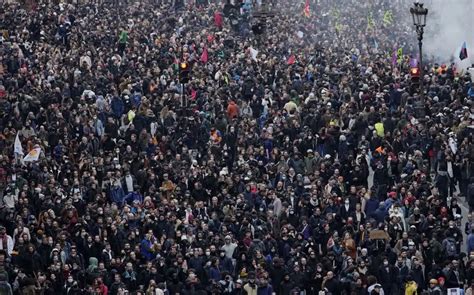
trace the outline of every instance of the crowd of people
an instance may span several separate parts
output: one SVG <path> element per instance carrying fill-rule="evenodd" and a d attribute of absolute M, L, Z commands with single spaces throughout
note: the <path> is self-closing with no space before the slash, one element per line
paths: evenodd
<path fill-rule="evenodd" d="M 474 89 L 470 75 L 453 64 L 440 64 L 425 58 L 423 89 L 410 73 L 410 60 L 416 57 L 416 36 L 408 14 L 408 3 L 376 0 L 272 1 L 270 7 L 276 14 L 260 21 L 255 16 L 259 2 L 184 1 L 163 1 L 18 4 L 4 4 L 0 10 L 0 129 L 0 294 L 259 294 L 409 294 L 445 294 L 459 288 L 472 295 L 474 284 L 474 219 L 467 211 L 474 207 Z M 189 82 L 180 82 L 181 62 L 190 65 Z"/>

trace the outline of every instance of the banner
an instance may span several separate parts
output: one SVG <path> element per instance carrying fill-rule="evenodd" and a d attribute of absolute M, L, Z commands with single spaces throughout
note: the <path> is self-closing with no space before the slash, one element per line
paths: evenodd
<path fill-rule="evenodd" d="M 367 17 L 367 27 L 370 29 L 374 28 L 375 24 L 375 20 L 374 22 L 372 11 L 371 13 L 370 11 Z"/>
<path fill-rule="evenodd" d="M 383 21 L 385 25 L 391 25 L 393 22 L 393 15 L 391 11 L 389 10 L 384 13 Z"/>
<path fill-rule="evenodd" d="M 200 61 L 204 63 L 207 63 L 208 59 L 208 52 L 207 48 L 204 48 L 204 49 L 201 56 Z"/>
<path fill-rule="evenodd" d="M 296 58 L 295 55 L 292 55 L 288 58 L 287 63 L 289 65 L 291 65 L 295 63 L 296 62 Z"/>
<path fill-rule="evenodd" d="M 250 47 L 250 52 L 251 58 L 255 61 L 257 61 L 258 50 L 257 50 L 252 47 Z"/>
<path fill-rule="evenodd" d="M 14 144 L 14 153 L 17 157 L 17 155 L 23 156 L 24 154 L 21 143 L 19 137 L 19 132 L 17 132 Z"/>
<path fill-rule="evenodd" d="M 309 0 L 306 0 L 304 9 L 304 13 L 305 17 L 309 18 L 310 16 L 310 5 Z"/>
<path fill-rule="evenodd" d="M 23 162 L 33 162 L 38 160 L 41 152 L 41 148 L 39 147 L 35 147 L 37 148 L 33 148 L 23 159 Z"/>
<path fill-rule="evenodd" d="M 403 49 L 401 46 L 397 51 L 397 60 L 398 64 L 401 64 L 403 60 Z"/>

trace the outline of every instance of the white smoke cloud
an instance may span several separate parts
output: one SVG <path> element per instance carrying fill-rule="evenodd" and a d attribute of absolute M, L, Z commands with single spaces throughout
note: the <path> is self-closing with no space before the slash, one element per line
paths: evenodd
<path fill-rule="evenodd" d="M 474 0 L 425 0 L 424 2 L 429 11 L 427 18 L 423 43 L 424 56 L 430 57 L 440 62 L 448 62 L 453 61 L 457 62 L 459 66 L 466 67 L 474 62 Z M 468 53 L 468 59 L 460 63 L 459 54 L 463 41 L 467 43 Z"/>

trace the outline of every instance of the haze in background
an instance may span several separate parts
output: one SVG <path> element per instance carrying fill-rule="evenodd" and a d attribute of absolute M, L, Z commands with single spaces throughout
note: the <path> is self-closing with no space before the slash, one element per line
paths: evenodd
<path fill-rule="evenodd" d="M 442 63 L 456 62 L 459 67 L 466 68 L 474 62 L 474 0 L 426 0 L 422 1 L 429 10 L 425 30 L 423 45 L 424 55 Z M 464 41 L 467 41 L 468 58 L 461 62 L 459 58 L 459 52 Z"/>

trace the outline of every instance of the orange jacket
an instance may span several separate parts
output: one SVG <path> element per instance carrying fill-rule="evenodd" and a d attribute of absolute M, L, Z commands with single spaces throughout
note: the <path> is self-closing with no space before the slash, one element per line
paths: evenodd
<path fill-rule="evenodd" d="M 228 106 L 227 109 L 227 116 L 231 119 L 238 117 L 239 113 L 239 109 L 237 105 L 236 105 L 234 101 L 231 101 Z"/>

